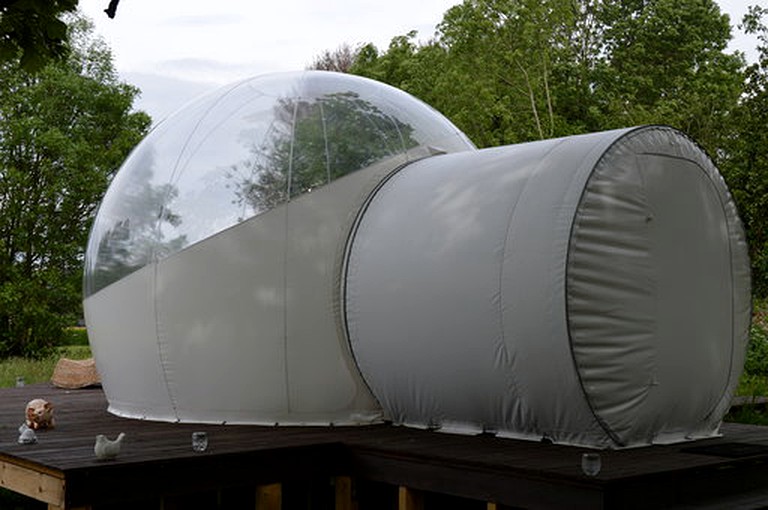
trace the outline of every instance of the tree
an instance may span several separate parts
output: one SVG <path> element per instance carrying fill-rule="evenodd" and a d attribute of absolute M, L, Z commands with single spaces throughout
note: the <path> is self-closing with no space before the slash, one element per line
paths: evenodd
<path fill-rule="evenodd" d="M 348 44 L 342 44 L 334 51 L 326 50 L 314 59 L 312 63 L 308 68 L 314 70 L 319 70 L 348 73 L 355 63 L 359 50 L 354 48 Z"/>
<path fill-rule="evenodd" d="M 250 148 L 250 157 L 228 169 L 227 175 L 230 180 L 237 202 L 249 216 L 266 211 L 290 199 L 327 184 L 344 175 L 366 167 L 385 158 L 401 154 L 417 146 L 418 142 L 413 138 L 414 128 L 387 114 L 354 92 L 340 92 L 321 95 L 313 99 L 284 98 L 276 102 L 274 120 L 270 132 L 264 139 Z"/>
<path fill-rule="evenodd" d="M 447 10 L 437 29 L 436 37 L 425 44 L 416 45 L 413 32 L 393 39 L 386 53 L 379 55 L 369 47 L 363 47 L 353 71 L 390 83 L 406 90 L 430 103 L 452 120 L 481 147 L 545 138 L 572 132 L 556 103 L 557 84 L 553 81 L 563 62 L 569 62 L 570 37 L 575 33 L 577 18 L 571 3 L 554 0 L 468 0 Z"/>
<path fill-rule="evenodd" d="M 719 127 L 739 99 L 742 57 L 724 52 L 731 34 L 728 19 L 712 0 L 623 0 L 617 1 L 583 0 L 564 2 L 556 0 L 466 0 L 447 11 L 438 27 L 435 39 L 417 46 L 411 34 L 395 37 L 386 52 L 379 53 L 374 46 L 363 46 L 351 71 L 396 85 L 427 101 L 450 118 L 481 147 L 647 123 L 668 123 L 689 132 L 714 154 L 724 133 Z"/>
<path fill-rule="evenodd" d="M 86 281 L 86 296 L 99 290 L 140 269 L 157 259 L 181 250 L 188 242 L 185 234 L 167 240 L 163 226 L 179 227 L 184 221 L 173 209 L 173 201 L 179 196 L 178 188 L 170 183 L 154 184 L 152 179 L 155 169 L 155 147 L 151 144 L 144 144 L 132 153 L 130 172 L 124 175 L 124 179 L 119 185 L 121 200 L 110 202 L 107 210 L 101 210 L 105 217 L 118 218 L 111 224 L 95 225 L 89 243 L 98 240 L 97 255 L 86 259 L 89 275 Z"/>
<path fill-rule="evenodd" d="M 62 14 L 75 11 L 79 0 L 0 0 L 0 62 L 12 61 L 19 58 L 20 66 L 29 71 L 39 70 L 47 60 L 63 57 L 67 51 L 67 24 L 59 18 Z"/>
<path fill-rule="evenodd" d="M 723 170 L 738 206 L 747 231 L 752 269 L 753 291 L 757 296 L 768 297 L 768 130 L 768 53 L 768 9 L 753 6 L 743 20 L 742 26 L 747 33 L 757 34 L 759 42 L 757 61 L 746 69 L 741 102 L 733 112 L 732 133 L 723 149 Z"/>
<path fill-rule="evenodd" d="M 70 23 L 69 55 L 67 59 L 52 63 L 31 74 L 22 68 L 20 58 L 1 63 L 0 100 L 0 355 L 34 355 L 57 341 L 65 324 L 73 321 L 80 308 L 83 252 L 95 208 L 109 181 L 129 151 L 146 133 L 151 120 L 146 114 L 130 112 L 138 90 L 119 81 L 112 65 L 111 54 L 102 41 L 92 38 L 90 25 L 86 20 L 73 18 Z"/>
<path fill-rule="evenodd" d="M 67 24 L 62 19 L 63 15 L 74 13 L 80 0 L 0 0 L 0 63 L 20 58 L 20 66 L 28 71 L 33 72 L 38 70 L 51 60 L 60 60 L 68 54 L 69 49 L 67 45 L 69 38 L 67 34 Z M 119 0 L 110 0 L 107 7 L 104 11 L 109 18 L 115 17 Z"/>
<path fill-rule="evenodd" d="M 744 63 L 741 56 L 725 52 L 731 34 L 729 20 L 713 0 L 655 0 L 650 2 L 624 1 L 603 2 L 598 14 L 604 26 L 603 43 L 604 53 L 595 82 L 595 98 L 604 118 L 603 127 L 610 127 L 655 123 L 670 124 L 690 134 L 714 156 L 722 143 L 723 126 L 738 102 L 743 77 L 741 73 Z"/>

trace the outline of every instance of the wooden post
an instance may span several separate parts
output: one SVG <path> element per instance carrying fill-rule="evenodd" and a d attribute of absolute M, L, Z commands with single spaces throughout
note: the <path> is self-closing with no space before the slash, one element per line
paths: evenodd
<path fill-rule="evenodd" d="M 335 491 L 335 510 L 356 510 L 356 506 L 353 500 L 352 493 L 352 479 L 348 476 L 339 476 L 334 479 Z"/>
<path fill-rule="evenodd" d="M 52 472 L 48 472 L 5 461 L 0 461 L 0 486 L 10 490 L 48 504 L 54 509 L 64 508 L 65 494 L 65 488 L 63 476 L 58 476 Z"/>
<path fill-rule="evenodd" d="M 419 491 L 403 486 L 399 486 L 398 503 L 398 510 L 424 510 L 423 494 Z"/>
<path fill-rule="evenodd" d="M 257 486 L 256 501 L 256 510 L 281 510 L 282 500 L 282 491 L 281 484 L 277 483 L 275 484 L 263 485 Z"/>

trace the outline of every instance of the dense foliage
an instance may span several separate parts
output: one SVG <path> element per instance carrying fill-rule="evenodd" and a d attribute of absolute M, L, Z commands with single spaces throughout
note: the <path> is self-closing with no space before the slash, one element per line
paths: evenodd
<path fill-rule="evenodd" d="M 394 37 L 385 52 L 370 44 L 357 48 L 350 70 L 404 89 L 442 111 L 480 147 L 500 145 L 643 124 L 668 124 L 683 130 L 696 139 L 718 163 L 735 197 L 748 232 L 755 294 L 768 296 L 768 82 L 768 40 L 765 25 L 768 10 L 754 7 L 744 21 L 745 30 L 760 35 L 760 61 L 748 67 L 742 55 L 725 50 L 731 37 L 731 21 L 712 0 L 467 0 L 447 10 L 432 41 L 417 43 L 414 33 Z M 333 69 L 333 52 L 326 52 L 316 63 Z M 348 61 L 348 50 L 341 53 Z"/>
<path fill-rule="evenodd" d="M 733 110 L 727 142 L 723 144 L 724 161 L 722 166 L 739 207 L 740 213 L 747 229 L 753 273 L 754 294 L 763 297 L 768 296 L 768 26 L 768 8 L 753 7 L 745 17 L 744 29 L 759 36 L 758 61 L 747 67 L 744 73 L 743 91 L 741 99 Z"/>
<path fill-rule="evenodd" d="M 25 70 L 32 71 L 40 69 L 47 61 L 63 57 L 67 52 L 67 24 L 60 18 L 63 13 L 74 12 L 79 0 L 0 0 L 0 62 L 7 62 L 19 58 L 19 63 Z"/>
<path fill-rule="evenodd" d="M 129 151 L 146 132 L 150 121 L 146 114 L 130 112 L 138 90 L 118 81 L 109 51 L 102 42 L 91 37 L 91 28 L 86 21 L 73 19 L 70 26 L 69 57 L 52 63 L 31 74 L 23 69 L 18 58 L 0 64 L 0 231 L 0 358 L 12 355 L 40 355 L 62 338 L 62 326 L 74 324 L 80 309 L 83 252 L 92 216 L 109 180 Z"/>

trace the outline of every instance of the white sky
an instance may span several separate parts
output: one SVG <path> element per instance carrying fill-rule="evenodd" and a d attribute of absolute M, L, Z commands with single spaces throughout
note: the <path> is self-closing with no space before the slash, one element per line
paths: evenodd
<path fill-rule="evenodd" d="M 251 0 L 121 0 L 115 19 L 109 19 L 103 12 L 109 0 L 80 0 L 80 9 L 95 22 L 97 34 L 103 37 L 112 50 L 114 61 L 122 79 L 139 87 L 143 92 L 135 107 L 147 111 L 157 122 L 200 94 L 232 81 L 270 72 L 304 69 L 314 58 L 325 50 L 332 50 L 343 44 L 373 43 L 385 50 L 392 37 L 417 29 L 421 40 L 431 38 L 445 11 L 461 0 L 286 0 L 258 2 Z M 721 9 L 729 14 L 733 25 L 740 21 L 748 6 L 760 0 L 720 0 Z M 734 31 L 735 39 L 730 48 L 744 52 L 754 61 L 756 40 Z"/>

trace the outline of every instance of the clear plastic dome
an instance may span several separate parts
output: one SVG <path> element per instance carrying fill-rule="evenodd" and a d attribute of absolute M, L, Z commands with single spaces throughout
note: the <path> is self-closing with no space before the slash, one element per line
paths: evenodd
<path fill-rule="evenodd" d="M 155 260 L 159 260 L 207 237 L 350 173 L 395 156 L 414 160 L 436 153 L 474 149 L 472 143 L 453 124 L 429 106 L 402 91 L 375 81 L 349 75 L 317 71 L 309 71 L 261 76 L 230 85 L 197 100 L 158 125 L 135 149 L 118 172 L 101 205 L 88 244 L 86 258 L 85 291 L 88 296 Z"/>

